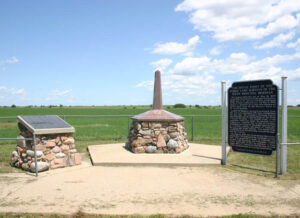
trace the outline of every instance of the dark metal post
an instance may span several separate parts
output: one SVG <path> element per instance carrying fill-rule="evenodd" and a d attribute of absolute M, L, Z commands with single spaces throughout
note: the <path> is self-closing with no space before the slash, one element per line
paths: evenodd
<path fill-rule="evenodd" d="M 34 133 L 33 134 L 33 141 L 34 151 L 35 165 L 35 170 L 36 178 L 38 176 L 38 172 L 37 161 L 36 146 L 36 137 Z"/>
<path fill-rule="evenodd" d="M 194 141 L 194 116 L 192 116 L 192 141 Z"/>

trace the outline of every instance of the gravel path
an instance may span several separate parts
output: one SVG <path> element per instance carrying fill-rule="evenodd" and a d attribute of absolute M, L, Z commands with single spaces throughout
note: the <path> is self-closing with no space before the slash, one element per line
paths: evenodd
<path fill-rule="evenodd" d="M 37 180 L 34 176 L 23 173 L 11 174 L 0 174 L 0 212 L 41 213 L 51 213 L 68 214 L 75 213 L 80 210 L 87 213 L 104 214 L 140 214 L 144 215 L 162 213 L 176 215 L 197 215 L 208 216 L 229 215 L 243 213 L 270 215 L 278 214 L 283 215 L 300 214 L 300 181 L 286 181 L 235 172 L 222 167 L 182 167 L 170 168 L 148 167 L 93 167 L 88 160 L 84 160 L 83 165 L 41 173 Z"/>

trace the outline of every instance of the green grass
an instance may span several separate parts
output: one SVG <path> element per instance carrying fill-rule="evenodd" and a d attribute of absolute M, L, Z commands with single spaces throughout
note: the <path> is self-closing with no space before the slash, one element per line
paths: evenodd
<path fill-rule="evenodd" d="M 18 134 L 17 121 L 15 117 L 18 115 L 62 115 L 100 115 L 135 115 L 151 109 L 150 106 L 98 106 L 94 107 L 34 107 L 0 108 L 0 117 L 13 116 L 13 118 L 5 119 L 0 119 L 0 138 L 5 137 L 15 138 Z M 126 142 L 128 133 L 128 117 L 66 117 L 66 121 L 75 127 L 76 131 L 74 135 L 77 149 L 81 152 L 85 152 L 88 145 L 109 143 Z M 268 157 L 236 153 L 231 152 L 228 157 L 228 164 L 231 169 L 258 174 L 267 175 L 274 175 L 275 165 L 275 155 Z M 221 116 L 207 116 L 205 117 L 194 117 L 194 138 L 193 142 L 197 143 L 221 145 Z M 300 156 L 300 145 L 288 146 L 288 174 L 292 178 L 300 178 L 300 162 L 298 161 Z M 175 109 L 167 106 L 163 109 L 181 115 L 221 115 L 221 110 L 219 107 L 201 108 L 189 107 L 182 109 Z M 9 166 L 10 154 L 15 148 L 15 141 L 0 141 L 0 172 L 11 172 L 13 168 Z M 300 117 L 288 117 L 288 142 L 300 142 Z M 188 134 L 189 141 L 192 141 L 192 117 L 185 116 L 185 127 Z M 300 108 L 288 108 L 288 115 L 296 115 L 300 116 Z"/>

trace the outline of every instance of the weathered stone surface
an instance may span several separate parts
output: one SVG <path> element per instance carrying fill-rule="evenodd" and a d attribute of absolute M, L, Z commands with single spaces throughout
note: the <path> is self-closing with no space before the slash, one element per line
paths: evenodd
<path fill-rule="evenodd" d="M 50 164 L 46 162 L 37 162 L 37 166 L 38 172 L 42 172 L 48 170 L 50 166 Z M 30 170 L 31 172 L 35 172 L 35 162 L 32 162 L 30 166 Z"/>
<path fill-rule="evenodd" d="M 17 138 L 17 145 L 22 148 L 25 148 L 26 146 L 26 142 L 23 136 L 19 135 Z"/>
<path fill-rule="evenodd" d="M 12 156 L 11 159 L 11 166 L 15 166 L 13 165 L 17 162 L 19 157 L 15 156 Z"/>
<path fill-rule="evenodd" d="M 49 149 L 43 151 L 44 156 L 45 155 L 49 154 L 50 152 L 51 154 L 51 150 L 47 150 Z"/>
<path fill-rule="evenodd" d="M 21 166 L 22 169 L 28 171 L 29 171 L 30 167 L 29 168 L 28 163 L 23 163 Z"/>
<path fill-rule="evenodd" d="M 156 137 L 157 138 L 160 133 L 160 131 L 154 131 L 154 137 Z"/>
<path fill-rule="evenodd" d="M 74 144 L 75 141 L 73 137 L 69 137 L 62 143 L 70 145 L 68 144 Z"/>
<path fill-rule="evenodd" d="M 66 160 L 63 158 L 59 159 L 54 159 L 51 163 L 51 169 L 62 168 L 66 166 Z"/>
<path fill-rule="evenodd" d="M 16 156 L 19 157 L 18 152 L 17 151 L 13 151 L 12 154 L 12 156 Z"/>
<path fill-rule="evenodd" d="M 170 138 L 171 137 L 167 134 L 168 135 L 164 135 L 164 138 L 165 142 L 168 142 Z"/>
<path fill-rule="evenodd" d="M 157 147 L 152 145 L 148 145 L 147 147 L 146 145 L 146 152 L 149 153 L 154 153 L 157 149 Z"/>
<path fill-rule="evenodd" d="M 136 146 L 143 146 L 147 144 L 152 142 L 152 141 L 151 137 L 150 139 L 141 138 L 143 137 L 138 137 L 137 141 L 136 142 Z"/>
<path fill-rule="evenodd" d="M 41 151 L 36 151 L 36 155 L 38 159 L 39 158 L 43 156 L 43 152 Z"/>
<path fill-rule="evenodd" d="M 66 155 L 63 153 L 58 153 L 54 155 L 56 156 L 54 157 L 59 158 L 64 158 Z"/>
<path fill-rule="evenodd" d="M 76 153 L 78 151 L 76 149 L 72 149 L 71 148 L 70 153 Z"/>
<path fill-rule="evenodd" d="M 57 164 L 62 164 L 66 161 L 65 160 L 64 158 L 57 158 L 59 159 L 54 159 L 54 163 Z"/>
<path fill-rule="evenodd" d="M 75 148 L 75 144 L 70 144 L 69 147 L 70 149 L 74 149 Z"/>
<path fill-rule="evenodd" d="M 41 144 L 37 144 L 36 147 L 37 150 L 41 150 L 42 151 L 46 150 L 47 146 L 46 148 L 46 145 Z"/>
<path fill-rule="evenodd" d="M 160 123 L 151 123 L 151 129 L 161 128 L 162 126 L 162 124 Z"/>
<path fill-rule="evenodd" d="M 33 157 L 34 157 L 34 151 L 30 150 L 27 150 L 26 153 L 28 156 Z"/>
<path fill-rule="evenodd" d="M 141 124 L 143 128 L 149 128 L 149 123 L 147 122 L 142 122 Z"/>
<path fill-rule="evenodd" d="M 47 141 L 46 147 L 49 148 L 54 148 L 56 145 L 55 141 L 49 141 L 51 140 Z"/>
<path fill-rule="evenodd" d="M 69 138 L 66 136 L 61 136 L 61 141 L 63 142 L 67 139 Z"/>
<path fill-rule="evenodd" d="M 39 144 L 41 140 L 40 139 L 39 137 L 36 137 L 36 144 Z"/>
<path fill-rule="evenodd" d="M 150 139 L 153 138 L 149 135 L 146 135 L 142 137 L 146 139 Z"/>
<path fill-rule="evenodd" d="M 158 148 L 163 147 L 167 146 L 166 145 L 166 142 L 163 135 L 161 133 L 158 137 L 157 146 Z"/>
<path fill-rule="evenodd" d="M 152 130 L 140 130 L 139 133 L 143 135 L 148 135 L 153 137 L 154 134 Z"/>
<path fill-rule="evenodd" d="M 65 150 L 69 150 L 69 146 L 64 144 L 60 147 L 60 148 L 62 152 L 67 151 Z"/>
<path fill-rule="evenodd" d="M 55 142 L 57 145 L 60 141 L 60 136 L 57 136 L 55 140 Z"/>
<path fill-rule="evenodd" d="M 180 134 L 177 132 L 170 132 L 169 134 L 171 138 L 175 138 Z"/>
<path fill-rule="evenodd" d="M 164 152 L 162 148 L 158 148 L 154 153 L 164 153 Z"/>
<path fill-rule="evenodd" d="M 142 146 L 138 146 L 140 147 L 134 147 L 132 148 L 132 152 L 137 153 L 144 153 L 145 152 L 145 148 Z"/>
<path fill-rule="evenodd" d="M 50 153 L 46 155 L 45 158 L 47 161 L 52 161 L 55 157 L 53 153 Z"/>
<path fill-rule="evenodd" d="M 60 147 L 56 146 L 51 150 L 53 153 L 59 153 L 61 151 Z"/>
<path fill-rule="evenodd" d="M 179 148 L 176 148 L 175 152 L 176 150 L 176 153 L 181 153 L 182 152 L 181 148 L 177 147 Z"/>
<path fill-rule="evenodd" d="M 135 122 L 135 126 L 136 130 L 140 130 L 141 128 L 141 124 L 140 124 L 137 122 Z"/>
<path fill-rule="evenodd" d="M 168 129 L 169 132 L 172 132 L 177 131 L 177 127 L 171 126 L 169 126 Z"/>
<path fill-rule="evenodd" d="M 74 157 L 74 161 L 76 165 L 80 165 L 81 163 L 81 157 L 79 153 L 75 153 Z"/>
<path fill-rule="evenodd" d="M 17 145 L 17 149 L 16 147 L 18 153 L 20 154 L 24 152 L 24 149 L 18 146 Z"/>
<path fill-rule="evenodd" d="M 131 143 L 131 146 L 133 147 L 137 146 L 136 145 L 137 140 L 133 140 Z"/>
<path fill-rule="evenodd" d="M 167 144 L 167 147 L 173 149 L 178 147 L 178 144 L 175 140 L 171 139 L 170 139 Z"/>

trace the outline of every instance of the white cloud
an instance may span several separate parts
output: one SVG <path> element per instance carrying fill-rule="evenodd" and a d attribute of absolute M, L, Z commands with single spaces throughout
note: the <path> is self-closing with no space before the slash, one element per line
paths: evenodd
<path fill-rule="evenodd" d="M 165 58 L 163 59 L 161 59 L 157 61 L 152 62 L 151 65 L 155 67 L 157 69 L 162 71 L 166 69 L 170 64 L 172 64 L 173 61 L 171 59 Z"/>
<path fill-rule="evenodd" d="M 22 87 L 21 89 L 11 88 L 4 86 L 0 86 L 0 95 L 1 103 L 2 105 L 6 105 L 17 104 L 25 101 L 26 99 L 26 93 L 24 89 Z"/>
<path fill-rule="evenodd" d="M 136 87 L 141 88 L 139 87 L 143 87 L 147 89 L 148 90 L 152 90 L 153 88 L 154 83 L 152 79 L 151 81 L 143 81 L 137 84 Z"/>
<path fill-rule="evenodd" d="M 300 12 L 300 1 L 290 0 L 281 1 L 277 0 L 267 0 L 263 1 L 255 0 L 252 1 L 238 0 L 231 1 L 219 0 L 201 1 L 197 0 L 185 0 L 175 8 L 175 11 L 183 11 L 189 13 L 190 17 L 189 21 L 194 25 L 194 28 L 204 32 L 205 31 L 214 32 L 213 36 L 220 41 L 235 41 L 254 40 L 263 38 L 269 35 L 276 34 L 292 30 L 299 26 L 300 22 L 300 15 L 296 13 Z"/>
<path fill-rule="evenodd" d="M 0 93 L 3 94 L 16 95 L 20 95 L 25 93 L 25 91 L 26 90 L 22 89 L 8 88 L 4 86 L 0 86 Z"/>
<path fill-rule="evenodd" d="M 297 50 L 300 50 L 300 38 L 298 38 L 297 41 L 296 41 L 292 43 L 288 43 L 287 46 L 289 48 L 293 48 Z"/>
<path fill-rule="evenodd" d="M 192 57 L 187 57 L 182 61 L 176 64 L 174 68 L 171 71 L 170 69 L 170 73 L 181 75 L 189 75 L 194 74 L 201 71 L 203 69 L 209 64 L 210 60 L 210 58 L 206 57 L 198 57 L 200 58 Z"/>
<path fill-rule="evenodd" d="M 203 96 L 214 94 L 218 91 L 219 83 L 214 81 L 214 77 L 206 73 L 201 74 L 196 74 L 187 76 L 183 75 L 173 74 L 164 74 L 162 77 L 162 89 L 166 91 L 163 92 L 171 94 L 171 93 L 176 94 L 176 98 L 184 97 L 188 95 Z M 151 91 L 153 90 L 153 81 L 144 81 L 140 83 L 135 87 L 143 87 Z"/>
<path fill-rule="evenodd" d="M 51 91 L 46 99 L 48 101 L 65 100 L 63 99 L 67 99 L 73 97 L 69 95 L 72 91 L 72 89 L 69 89 L 61 91 L 59 90 L 53 90 Z"/>
<path fill-rule="evenodd" d="M 183 98 L 188 95 L 210 98 L 217 98 L 215 94 L 219 93 L 220 83 L 221 80 L 226 80 L 230 87 L 231 81 L 246 80 L 269 79 L 273 80 L 275 83 L 279 83 L 282 76 L 287 76 L 289 81 L 300 81 L 300 68 L 293 70 L 287 70 L 282 67 L 292 61 L 300 60 L 300 52 L 287 55 L 275 55 L 258 60 L 254 57 L 250 56 L 245 53 L 242 52 L 238 53 L 232 53 L 225 59 L 210 58 L 205 56 L 199 57 L 185 57 L 162 75 L 162 85 L 164 90 L 176 99 Z M 143 87 L 149 90 L 153 91 L 153 80 L 149 81 L 143 81 L 136 85 L 136 87 Z"/>
<path fill-rule="evenodd" d="M 14 64 L 19 62 L 19 60 L 15 57 L 11 57 L 11 58 L 4 60 L 0 61 L 0 65 L 2 70 L 4 71 L 6 70 L 6 66 L 10 64 Z"/>
<path fill-rule="evenodd" d="M 183 54 L 187 56 L 189 56 L 193 55 L 193 51 L 198 43 L 200 42 L 199 35 L 198 37 L 197 35 L 191 38 L 190 38 L 186 44 L 174 42 L 170 42 L 164 43 L 163 44 L 159 43 L 156 44 L 154 49 L 153 49 L 152 53 L 163 54 L 169 55 L 176 54 Z"/>
<path fill-rule="evenodd" d="M 219 46 L 215 46 L 217 47 L 212 48 L 209 53 L 211 54 L 209 55 L 214 55 L 214 56 L 222 54 L 221 53 L 221 49 L 223 49 Z"/>
<path fill-rule="evenodd" d="M 285 42 L 290 41 L 295 35 L 295 33 L 294 32 L 290 32 L 285 34 L 282 33 L 273 38 L 272 40 L 265 43 L 261 45 L 257 46 L 254 47 L 257 49 L 267 49 L 271 48 L 278 47 L 282 46 Z"/>

